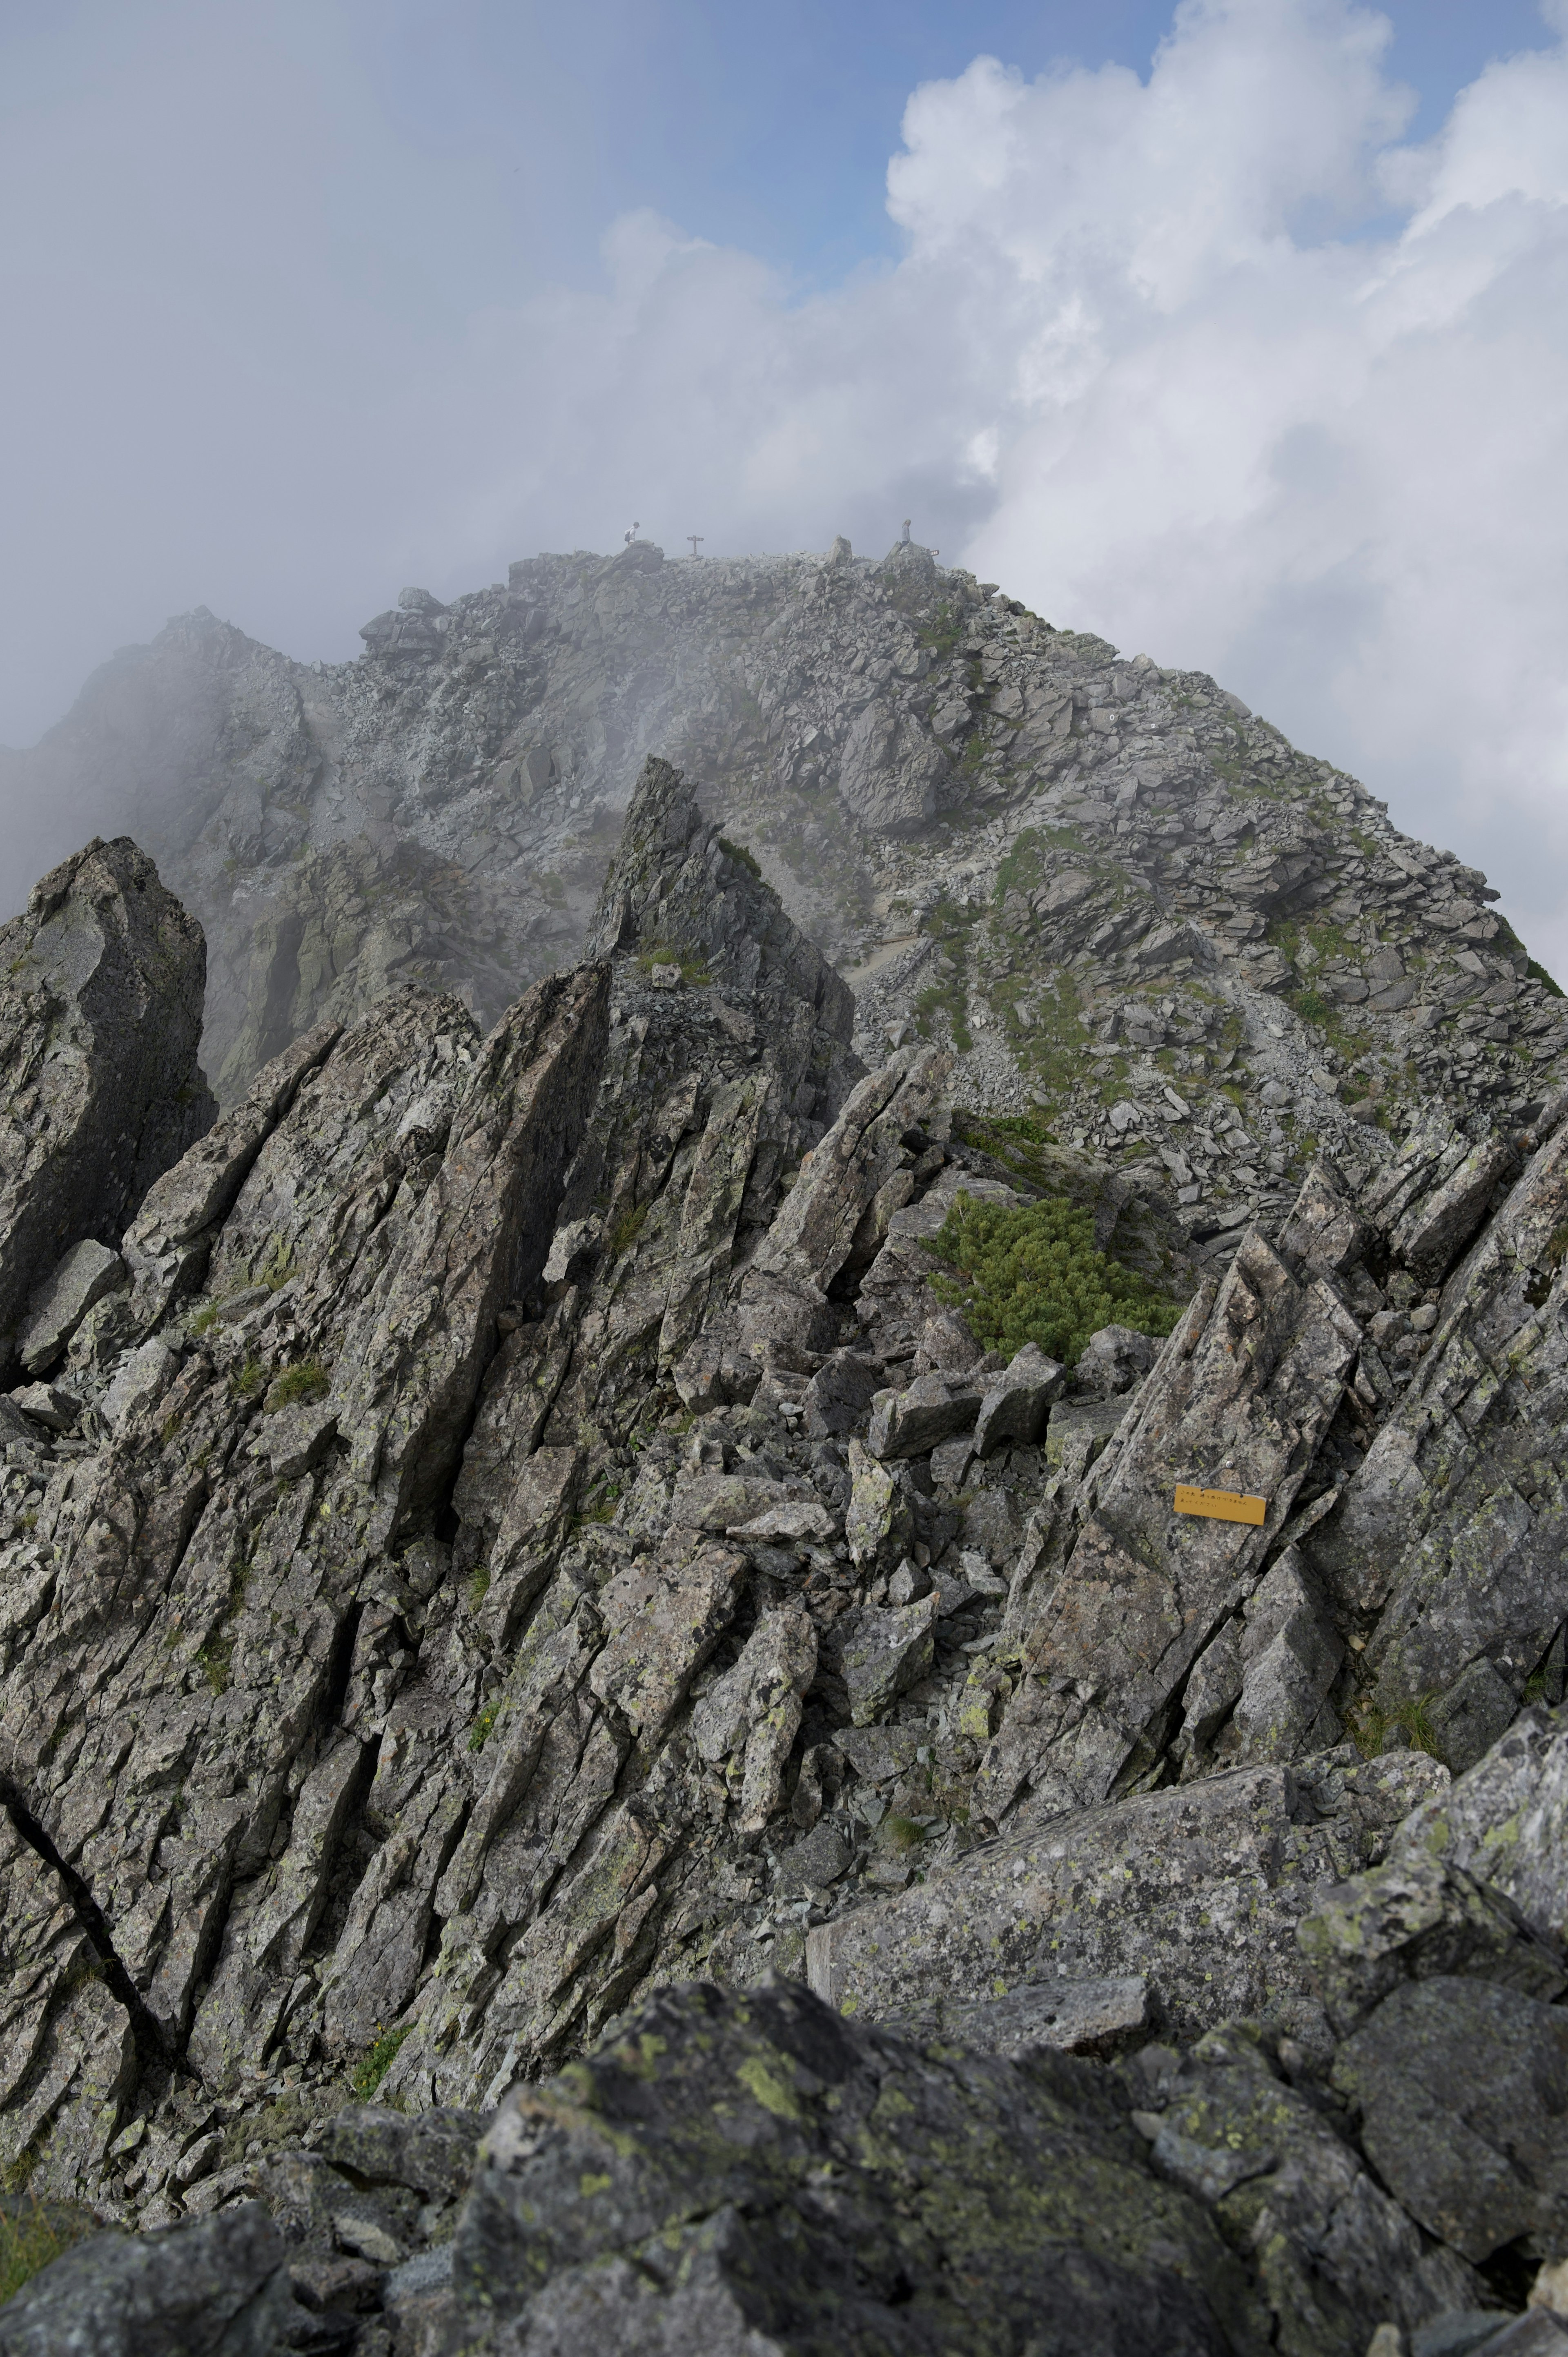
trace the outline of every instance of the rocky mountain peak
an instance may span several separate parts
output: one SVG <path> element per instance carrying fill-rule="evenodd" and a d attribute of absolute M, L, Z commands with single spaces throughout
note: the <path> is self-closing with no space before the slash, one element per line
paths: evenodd
<path fill-rule="evenodd" d="M 918 552 L 708 568 L 633 547 L 613 561 L 542 559 L 478 601 L 399 606 L 435 643 L 398 635 L 332 694 L 473 714 L 543 651 L 621 707 L 626 730 L 711 723 L 706 770 L 646 759 L 614 827 L 583 818 L 555 750 L 530 776 L 532 841 L 580 823 L 563 942 L 591 943 L 480 1017 L 478 953 L 440 991 L 392 953 L 425 919 L 381 914 L 376 988 L 353 920 L 330 974 L 322 879 L 392 874 L 371 831 L 290 856 L 253 931 L 252 1041 L 215 1119 L 194 1069 L 202 935 L 133 843 L 90 845 L 6 931 L 10 1153 L 0 1226 L 21 1361 L 0 1408 L 0 2162 L 51 2232 L 102 2227 L 0 2308 L 0 2349 L 469 2351 L 1141 2349 L 1337 2356 L 1560 2347 L 1568 1957 L 1568 1491 L 1562 1475 L 1568 1092 L 1507 1033 L 1452 1106 L 1380 1086 L 1371 1124 L 1299 1067 L 1308 1053 L 1386 1076 L 1399 1023 L 1516 954 L 1469 878 L 1425 868 L 1343 788 L 1367 845 L 1348 883 L 1334 786 L 1216 691 L 1047 630 Z M 858 995 L 791 909 L 792 845 L 815 859 L 812 908 L 863 909 Z M 430 770 L 400 803 L 430 882 L 416 798 L 480 826 L 498 790 Z M 717 745 L 790 763 L 799 805 L 741 791 Z M 1304 1004 L 1312 973 L 1369 1028 L 1355 1034 Z M 293 845 L 370 774 L 345 759 Z"/>
<path fill-rule="evenodd" d="M 131 823 L 207 932 L 210 960 L 205 1053 L 223 1102 L 235 1101 L 262 1065 L 320 1020 L 349 1021 L 408 982 L 461 996 L 485 1029 L 526 984 L 583 954 L 636 781 L 650 754 L 682 770 L 709 827 L 748 853 L 798 930 L 854 993 L 854 1050 L 870 1068 L 910 1040 L 952 1054 L 954 1103 L 970 1114 L 1028 1120 L 1058 1146 L 1107 1158 L 1179 1212 L 1187 1252 L 1226 1257 L 1252 1221 L 1276 1226 L 1319 1148 L 1359 1179 L 1438 1107 L 1464 1153 L 1527 1123 L 1552 1090 L 1568 1035 L 1563 999 L 1492 908 L 1484 877 L 1397 830 L 1364 787 L 1287 740 L 1213 681 L 1048 623 L 910 542 L 872 563 L 850 552 L 739 561 L 675 559 L 641 542 L 606 560 L 583 552 L 521 560 L 500 583 L 440 605 L 422 592 L 370 625 L 360 662 L 295 664 L 207 618 L 189 618 L 110 665 L 42 746 L 0 763 L 19 842 L 38 812 L 79 834 Z"/>

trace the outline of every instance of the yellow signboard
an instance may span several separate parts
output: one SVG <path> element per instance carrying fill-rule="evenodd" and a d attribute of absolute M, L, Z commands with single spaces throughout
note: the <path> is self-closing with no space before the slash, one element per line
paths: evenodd
<path fill-rule="evenodd" d="M 1266 1519 L 1267 1504 L 1263 1498 L 1224 1491 L 1176 1485 L 1175 1491 L 1175 1509 L 1178 1512 L 1261 1526 Z"/>

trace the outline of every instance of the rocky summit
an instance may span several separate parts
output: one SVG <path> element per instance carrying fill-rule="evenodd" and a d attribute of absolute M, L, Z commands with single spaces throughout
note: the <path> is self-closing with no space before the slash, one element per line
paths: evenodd
<path fill-rule="evenodd" d="M 64 858 L 3 932 L 0 1210 L 0 2357 L 360 2352 L 360 2357 L 1547 2357 L 1568 2349 L 1568 1111 L 1557 996 L 1464 872 L 1211 685 L 1042 624 L 925 553 L 675 565 L 637 543 L 617 559 L 539 559 L 451 608 L 408 591 L 352 667 L 304 673 L 199 616 L 113 665 L 23 770 L 74 813 L 123 744 L 113 834 Z"/>

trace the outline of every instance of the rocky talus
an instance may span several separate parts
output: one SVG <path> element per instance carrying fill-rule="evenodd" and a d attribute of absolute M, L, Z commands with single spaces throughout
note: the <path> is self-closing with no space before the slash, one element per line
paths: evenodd
<path fill-rule="evenodd" d="M 1298 1186 L 1230 1251 L 1201 1247 L 1173 1189 L 1109 1153 L 977 1125 L 950 1029 L 878 1045 L 841 973 L 676 767 L 645 762 L 576 963 L 539 977 L 484 1029 L 462 996 L 412 985 L 299 1030 L 213 1114 L 193 1061 L 201 937 L 133 845 L 95 845 L 39 888 L 9 988 L 16 1087 L 0 1265 L 18 1271 L 0 1507 L 0 2211 L 95 2227 L 0 2308 L 0 2353 L 162 2352 L 925 2357 L 949 2352 L 1439 2357 L 1568 2350 L 1568 1503 L 1562 1479 L 1568 1092 L 1518 1104 L 1507 1125 L 1423 1116 L 1368 1157 L 1309 1156 Z M 983 1348 L 937 1247 L 959 1197 L 997 1212 L 1066 1195 L 1110 1257 L 1167 1297 L 1169 1340 L 1106 1325 L 1074 1361 Z M 134 1059 L 92 1011 L 94 974 L 121 973 L 161 1051 Z M 1260 1497 L 1261 1523 L 1176 1513 L 1176 1484 Z M 869 599 L 875 584 L 842 559 L 821 595 Z"/>

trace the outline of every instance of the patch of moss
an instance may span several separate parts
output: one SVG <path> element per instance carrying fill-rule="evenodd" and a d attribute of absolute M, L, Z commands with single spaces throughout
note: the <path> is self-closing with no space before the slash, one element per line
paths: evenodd
<path fill-rule="evenodd" d="M 275 1235 L 271 1237 L 263 1253 L 254 1265 L 253 1281 L 274 1292 L 280 1289 L 295 1273 L 294 1247 L 292 1240 L 285 1236 Z"/>
<path fill-rule="evenodd" d="M 577 1525 L 596 1524 L 604 1525 L 613 1522 L 621 1492 L 621 1483 L 611 1479 L 594 1491 L 575 1520 Z"/>
<path fill-rule="evenodd" d="M 654 944 L 638 958 L 637 963 L 640 972 L 650 975 L 655 967 L 678 966 L 684 983 L 695 987 L 710 986 L 713 979 L 711 971 L 698 953 L 688 948 L 671 944 Z"/>
<path fill-rule="evenodd" d="M 1563 991 L 1548 971 L 1537 961 L 1532 958 L 1527 961 L 1527 973 L 1530 977 L 1540 983 L 1551 996 L 1561 997 L 1564 996 Z"/>
<path fill-rule="evenodd" d="M 728 838 L 720 836 L 718 848 L 743 866 L 758 881 L 764 880 L 759 864 L 749 849 L 738 845 Z"/>
<path fill-rule="evenodd" d="M 965 620 L 953 615 L 950 606 L 945 601 L 939 605 L 933 616 L 917 631 L 918 642 L 940 657 L 949 656 L 954 651 L 964 636 L 967 626 Z"/>
<path fill-rule="evenodd" d="M 350 2075 L 350 2086 L 359 2099 L 365 2102 L 371 2100 L 402 2046 L 412 2033 L 413 2025 L 409 2024 L 389 2031 L 382 2030 Z"/>
<path fill-rule="evenodd" d="M 961 974 L 949 983 L 930 986 L 917 996 L 913 1005 L 917 1029 L 921 1039 L 931 1038 L 933 1019 L 941 1012 L 947 1015 L 955 1046 L 961 1053 L 967 1053 L 974 1044 L 967 1023 L 967 992 Z"/>
<path fill-rule="evenodd" d="M 477 1753 L 482 1749 L 500 1714 L 502 1703 L 498 1699 L 487 1705 L 478 1716 L 468 1736 L 467 1747 L 470 1753 Z"/>
<path fill-rule="evenodd" d="M 1160 1338 L 1171 1333 L 1184 1305 L 1155 1291 L 1147 1282 L 1095 1248 L 1093 1214 L 1058 1196 L 1012 1210 L 961 1193 L 929 1248 L 958 1272 L 953 1278 L 931 1280 L 940 1297 L 961 1308 L 975 1335 L 985 1346 L 1011 1353 L 1031 1340 L 1056 1360 L 1074 1364 L 1092 1333 L 1113 1322 Z"/>

